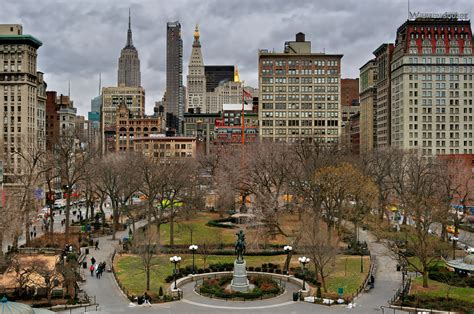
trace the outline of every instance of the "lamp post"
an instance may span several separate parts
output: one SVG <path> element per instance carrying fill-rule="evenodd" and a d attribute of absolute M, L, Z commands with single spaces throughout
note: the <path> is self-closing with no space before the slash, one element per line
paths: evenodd
<path fill-rule="evenodd" d="M 177 264 L 180 263 L 182 257 L 174 255 L 176 256 L 174 256 L 170 257 L 170 262 L 174 264 L 174 288 L 176 291 L 177 287 Z"/>
<path fill-rule="evenodd" d="M 458 237 L 454 236 L 451 238 L 453 242 L 453 260 L 456 259 L 456 244 L 459 239 Z"/>
<path fill-rule="evenodd" d="M 287 254 L 287 260 L 285 264 L 285 268 L 284 271 L 286 275 L 288 275 L 288 271 L 290 262 L 290 255 L 293 249 L 292 246 L 287 245 L 283 247 L 284 252 Z"/>
<path fill-rule="evenodd" d="M 310 261 L 310 259 L 304 256 L 303 257 L 299 257 L 298 259 L 301 264 L 302 264 L 303 268 L 303 290 L 306 290 L 305 285 L 305 276 L 306 268 L 305 270 L 306 263 L 307 265 Z"/>
<path fill-rule="evenodd" d="M 189 248 L 192 252 L 192 257 L 193 261 L 192 268 L 192 273 L 194 276 L 195 272 L 195 252 L 198 248 L 198 246 L 193 244 L 189 246 Z"/>

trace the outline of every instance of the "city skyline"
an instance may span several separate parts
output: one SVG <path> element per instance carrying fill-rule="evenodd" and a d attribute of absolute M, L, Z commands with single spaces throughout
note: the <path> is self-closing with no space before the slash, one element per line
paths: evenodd
<path fill-rule="evenodd" d="M 48 89 L 67 94 L 69 79 L 71 83 L 71 95 L 79 114 L 84 115 L 89 111 L 91 99 L 98 95 L 99 73 L 102 73 L 102 86 L 116 86 L 117 60 L 126 38 L 129 7 L 132 13 L 134 44 L 139 51 L 142 64 L 142 84 L 147 94 L 146 112 L 151 115 L 154 102 L 160 100 L 166 88 L 166 22 L 179 20 L 182 26 L 183 44 L 183 76 L 187 75 L 187 69 L 195 24 L 199 23 L 203 57 L 208 64 L 233 64 L 238 67 L 241 79 L 248 85 L 257 87 L 258 49 L 283 50 L 282 42 L 292 40 L 295 33 L 300 31 L 306 34 L 307 40 L 312 41 L 313 51 L 342 54 L 342 77 L 358 77 L 359 69 L 371 56 L 381 42 L 394 42 L 396 34 L 394 30 L 407 19 L 407 1 L 347 1 L 341 2 L 319 1 L 294 1 L 290 3 L 275 1 L 231 1 L 224 3 L 213 1 L 180 1 L 176 3 L 139 1 L 125 1 L 117 5 L 114 1 L 76 1 L 75 2 L 45 1 L 40 9 L 31 1 L 9 2 L 0 13 L 2 23 L 23 24 L 24 33 L 33 35 L 44 43 L 39 50 L 38 70 L 44 72 Z M 420 1 L 411 1 L 410 11 L 439 13 L 456 11 L 472 15 L 473 3 L 469 1 Z"/>

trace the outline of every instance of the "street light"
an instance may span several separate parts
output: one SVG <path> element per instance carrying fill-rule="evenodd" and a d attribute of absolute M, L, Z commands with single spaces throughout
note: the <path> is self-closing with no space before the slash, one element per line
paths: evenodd
<path fill-rule="evenodd" d="M 290 255 L 293 249 L 292 246 L 287 245 L 283 247 L 284 252 L 287 254 L 287 260 L 285 264 L 285 270 L 284 268 L 285 274 L 289 275 L 288 274 L 288 270 L 290 262 Z"/>
<path fill-rule="evenodd" d="M 456 248 L 456 243 L 459 239 L 458 237 L 454 236 L 451 238 L 453 242 L 453 261 L 456 257 L 456 252 L 455 254 Z"/>
<path fill-rule="evenodd" d="M 310 261 L 310 259 L 304 256 L 298 258 L 299 262 L 303 265 L 303 290 L 307 290 L 305 288 L 305 274 L 306 268 L 305 270 L 306 263 L 307 265 Z"/>
<path fill-rule="evenodd" d="M 193 244 L 189 246 L 189 248 L 192 252 L 193 263 L 192 268 L 192 273 L 194 276 L 195 272 L 195 252 L 198 248 L 198 246 Z"/>
<path fill-rule="evenodd" d="M 181 259 L 181 257 L 176 255 L 171 257 L 170 258 L 170 262 L 174 264 L 174 280 L 175 278 L 174 288 L 176 291 L 177 287 L 177 264 L 180 263 Z"/>

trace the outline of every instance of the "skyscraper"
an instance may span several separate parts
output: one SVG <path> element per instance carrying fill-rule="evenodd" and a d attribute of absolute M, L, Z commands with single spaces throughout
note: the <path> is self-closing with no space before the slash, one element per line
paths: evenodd
<path fill-rule="evenodd" d="M 131 22 L 131 16 L 129 10 L 129 18 L 127 38 L 127 42 L 125 47 L 121 50 L 121 54 L 118 63 L 118 86 L 135 87 L 141 86 L 141 81 L 140 62 L 137 49 L 134 47 L 132 39 Z"/>
<path fill-rule="evenodd" d="M 178 134 L 182 134 L 182 124 L 184 116 L 184 96 L 182 76 L 183 68 L 183 44 L 181 36 L 181 25 L 177 20 L 176 22 L 167 22 L 167 66 L 166 89 L 166 112 L 168 113 L 170 118 L 167 122 L 167 127 L 174 129 Z"/>
<path fill-rule="evenodd" d="M 14 24 L 0 24 L 0 54 L 3 60 L 3 65 L 0 71 L 0 114 L 3 123 L 0 129 L 0 161 L 3 165 L 3 181 L 7 187 L 15 184 L 19 176 L 23 175 L 27 165 L 19 155 L 13 153 L 14 150 L 31 153 L 45 149 L 45 118 L 46 96 L 46 84 L 43 79 L 43 73 L 37 70 L 37 50 L 43 44 L 38 39 L 30 35 L 23 34 L 22 25 Z"/>
<path fill-rule="evenodd" d="M 199 40 L 200 36 L 198 26 L 196 25 L 194 36 L 194 41 L 192 47 L 192 51 L 189 64 L 187 80 L 187 95 L 188 109 L 192 109 L 196 112 L 200 111 L 205 112 L 206 100 L 206 84 L 205 69 L 201 51 L 201 45 Z"/>

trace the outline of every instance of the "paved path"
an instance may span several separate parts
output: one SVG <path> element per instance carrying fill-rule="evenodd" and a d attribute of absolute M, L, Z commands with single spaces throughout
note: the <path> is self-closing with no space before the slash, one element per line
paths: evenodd
<path fill-rule="evenodd" d="M 193 283 L 183 286 L 184 299 L 180 301 L 162 304 L 154 304 L 150 306 L 138 306 L 131 304 L 118 287 L 112 274 L 106 272 L 101 279 L 92 278 L 90 274 L 86 275 L 86 282 L 81 285 L 88 295 L 95 296 L 99 305 L 98 312 L 93 308 L 88 309 L 92 313 L 220 313 L 269 313 L 273 314 L 294 313 L 382 313 L 380 306 L 387 305 L 387 301 L 391 298 L 400 285 L 401 273 L 396 271 L 396 262 L 387 254 L 387 250 L 382 244 L 376 243 L 371 235 L 364 231 L 360 231 L 360 239 L 368 242 L 370 251 L 376 256 L 377 268 L 375 285 L 374 289 L 356 299 L 354 308 L 349 309 L 344 306 L 334 306 L 330 307 L 302 302 L 292 302 L 292 292 L 298 288 L 291 284 L 287 284 L 288 289 L 286 293 L 278 297 L 261 301 L 236 302 L 204 298 L 193 291 Z M 99 251 L 92 250 L 88 258 L 90 263 L 90 257 L 94 256 L 98 262 L 105 261 L 110 265 L 110 259 L 114 249 L 118 244 L 118 240 L 112 241 L 109 236 L 99 238 L 100 247 Z M 79 308 L 71 311 L 67 310 L 59 313 L 85 313 L 85 308 Z M 126 231 L 117 233 L 117 239 L 127 235 Z M 145 223 L 141 222 L 137 227 Z"/>

